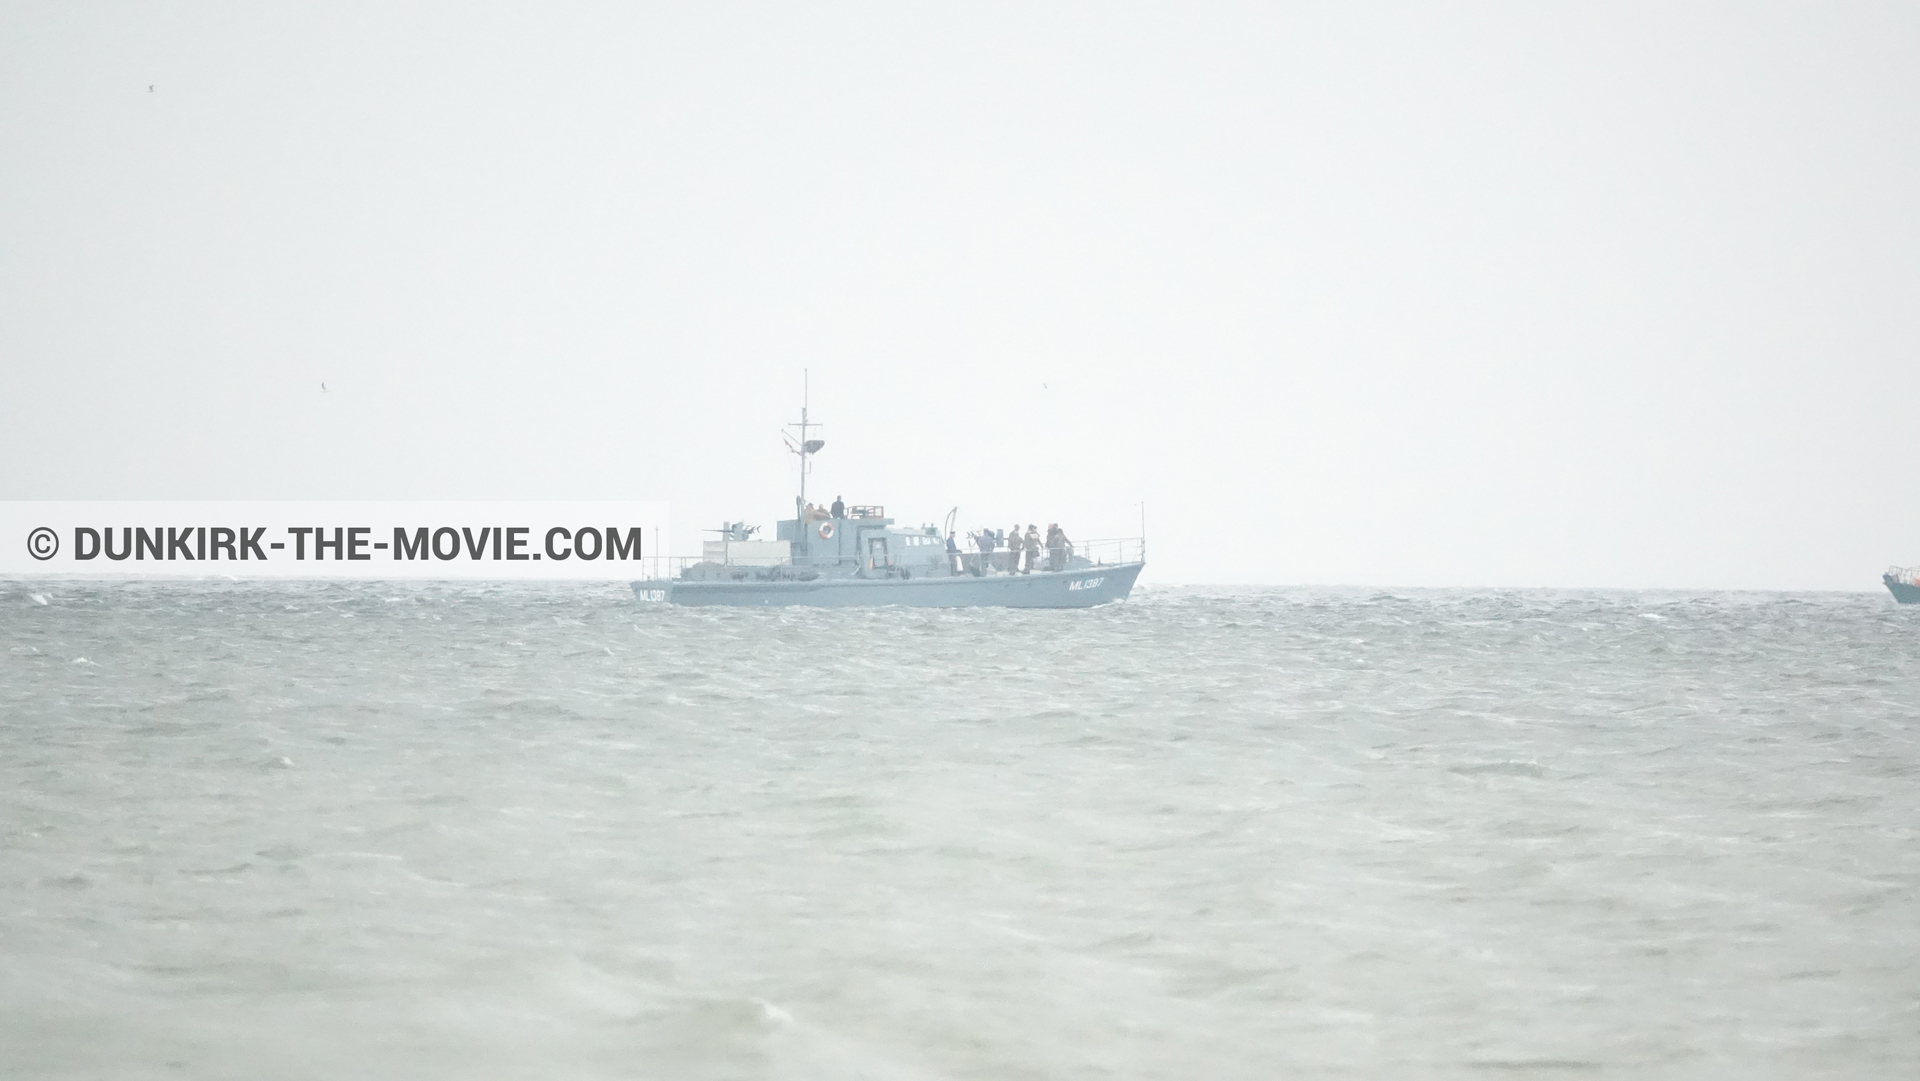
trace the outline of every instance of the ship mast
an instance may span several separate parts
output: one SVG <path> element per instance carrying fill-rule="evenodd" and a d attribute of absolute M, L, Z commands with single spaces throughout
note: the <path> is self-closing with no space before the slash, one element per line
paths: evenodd
<path fill-rule="evenodd" d="M 810 371 L 803 368 L 803 405 L 801 418 L 798 423 L 789 427 L 797 427 L 799 431 L 799 441 L 797 446 L 790 447 L 800 460 L 798 494 L 796 498 L 796 546 L 810 550 L 811 538 L 806 536 L 805 491 L 811 456 L 824 446 L 824 440 L 808 439 L 809 428 L 825 426 L 811 423 L 809 419 L 810 381 Z"/>

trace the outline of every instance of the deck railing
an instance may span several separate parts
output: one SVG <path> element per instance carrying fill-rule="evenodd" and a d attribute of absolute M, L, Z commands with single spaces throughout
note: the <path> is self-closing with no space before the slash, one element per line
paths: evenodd
<path fill-rule="evenodd" d="M 1089 564 L 1101 566 L 1140 562 L 1144 560 L 1144 538 L 1106 538 L 1075 542 L 1065 552 L 1066 569 Z M 982 551 L 977 545 L 963 550 L 964 567 L 968 573 L 975 573 L 983 566 L 997 572 L 1006 572 L 1024 563 L 1024 549 L 1017 553 L 1001 546 L 990 553 Z M 1050 570 L 1054 563 L 1052 550 L 1041 547 L 1035 570 Z"/>
<path fill-rule="evenodd" d="M 1143 537 L 1099 539 L 1081 542 L 1073 548 L 1075 553 L 1098 565 L 1144 562 L 1145 541 Z"/>
<path fill-rule="evenodd" d="M 650 556 L 643 561 L 643 573 L 645 578 L 651 580 L 678 578 L 685 569 L 702 561 L 702 557 L 692 556 L 674 556 L 670 557 Z"/>

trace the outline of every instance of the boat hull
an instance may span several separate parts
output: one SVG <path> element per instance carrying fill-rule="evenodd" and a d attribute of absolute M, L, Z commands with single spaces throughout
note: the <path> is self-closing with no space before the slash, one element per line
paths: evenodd
<path fill-rule="evenodd" d="M 670 579 L 641 580 L 631 584 L 638 600 L 690 606 L 777 606 L 862 607 L 892 605 L 915 607 L 951 607 L 1085 608 L 1126 599 L 1143 566 L 1140 562 L 1033 574 L 892 579 L 823 578 L 805 582 L 724 582 Z"/>
<path fill-rule="evenodd" d="M 1900 581 L 1890 574 L 1886 574 L 1882 576 L 1884 583 L 1899 603 L 1906 604 L 1920 603 L 1920 586 L 1911 585 Z"/>

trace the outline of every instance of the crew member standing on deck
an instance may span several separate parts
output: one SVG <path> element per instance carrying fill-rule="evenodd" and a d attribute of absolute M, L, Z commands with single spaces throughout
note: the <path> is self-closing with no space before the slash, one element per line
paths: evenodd
<path fill-rule="evenodd" d="M 1070 542 L 1058 523 L 1051 523 L 1047 532 L 1046 543 L 1048 551 L 1048 570 L 1055 572 L 1063 571 L 1066 566 Z"/>
<path fill-rule="evenodd" d="M 991 529 L 984 528 L 972 536 L 975 545 L 979 552 L 973 567 L 973 573 L 977 577 L 986 575 L 991 569 L 993 552 L 997 544 L 996 536 Z"/>
<path fill-rule="evenodd" d="M 839 520 L 845 518 L 845 505 L 840 496 L 836 495 L 835 499 L 831 505 L 830 511 L 832 519 Z"/>
<path fill-rule="evenodd" d="M 1040 536 L 1036 524 L 1029 523 L 1024 542 L 1026 558 L 1024 573 L 1031 573 L 1039 563 L 1042 545 Z"/>
<path fill-rule="evenodd" d="M 1020 528 L 1017 522 L 1007 533 L 1005 541 L 1009 554 L 1007 566 L 1007 570 L 1009 574 L 1019 573 L 1023 547 Z"/>

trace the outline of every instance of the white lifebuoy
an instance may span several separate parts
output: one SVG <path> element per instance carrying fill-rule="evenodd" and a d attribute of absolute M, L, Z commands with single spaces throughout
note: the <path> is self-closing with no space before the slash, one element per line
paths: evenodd
<path fill-rule="evenodd" d="M 831 539 L 836 531 L 832 522 L 823 522 L 818 529 L 818 536 L 822 539 Z"/>

